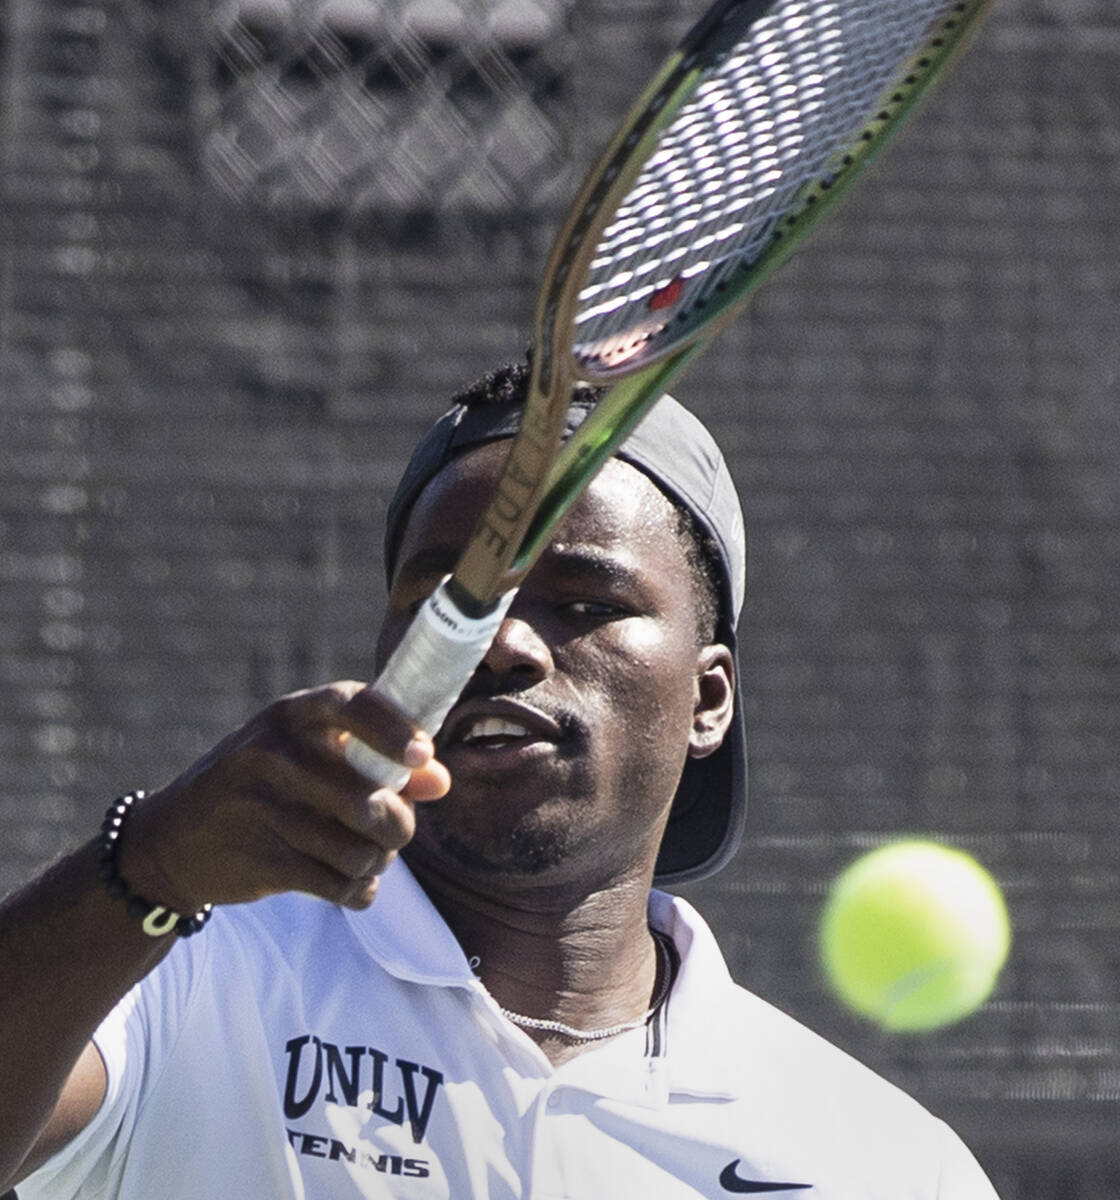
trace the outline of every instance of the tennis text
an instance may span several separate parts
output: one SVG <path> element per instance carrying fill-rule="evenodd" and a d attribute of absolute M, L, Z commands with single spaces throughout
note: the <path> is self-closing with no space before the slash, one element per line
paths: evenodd
<path fill-rule="evenodd" d="M 336 1162 L 341 1161 L 386 1174 L 424 1179 L 430 1175 L 430 1166 L 427 1160 L 388 1154 L 376 1154 L 346 1145 L 337 1138 L 312 1134 L 288 1128 L 286 1132 L 288 1141 L 297 1154 Z"/>

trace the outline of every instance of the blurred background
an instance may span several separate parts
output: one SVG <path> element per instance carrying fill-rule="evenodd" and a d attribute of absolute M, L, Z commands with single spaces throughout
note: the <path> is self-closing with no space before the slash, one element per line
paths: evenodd
<path fill-rule="evenodd" d="M 681 890 L 713 921 L 738 979 L 896 1080 L 961 1130 L 1007 1200 L 1120 1197 L 1120 813 L 1120 419 L 1115 401 L 1120 350 L 1120 14 L 1110 0 L 1000 0 L 971 51 L 843 208 L 757 296 L 748 315 L 676 388 L 718 433 L 746 500 L 752 584 L 742 638 L 753 768 L 748 836 L 736 861 L 716 879 Z M 562 206 L 635 90 L 703 4 L 661 0 L 0 0 L 0 237 L 0 893 L 16 886 L 61 849 L 89 836 L 115 793 L 162 783 L 277 693 L 337 677 L 366 677 L 383 598 L 379 536 L 385 505 L 411 444 L 456 388 L 525 346 L 535 285 Z M 977 854 L 1006 888 L 1017 940 L 995 996 L 973 1019 L 933 1036 L 888 1038 L 844 1015 L 825 994 L 815 963 L 813 927 L 829 879 L 858 853 L 902 831 L 933 835 Z"/>

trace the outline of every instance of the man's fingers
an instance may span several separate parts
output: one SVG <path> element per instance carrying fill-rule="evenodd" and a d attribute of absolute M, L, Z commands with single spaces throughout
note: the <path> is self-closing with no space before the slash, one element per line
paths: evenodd
<path fill-rule="evenodd" d="M 278 891 L 306 891 L 341 904 L 364 906 L 372 901 L 378 877 L 415 832 L 414 803 L 443 797 L 451 784 L 447 769 L 433 758 L 432 741 L 359 682 L 343 682 L 282 697 L 225 740 L 154 798 L 147 811 L 159 814 L 160 842 L 156 849 L 168 895 L 201 896 L 219 903 L 251 900 Z M 347 761 L 346 743 L 369 739 L 398 765 L 391 772 L 401 791 L 374 784 Z"/>
<path fill-rule="evenodd" d="M 368 879 L 383 873 L 399 847 L 408 839 L 400 840 L 398 825 L 387 826 L 393 830 L 392 839 L 383 841 L 359 835 L 328 816 L 305 809 L 296 809 L 273 815 L 272 822 L 274 831 L 285 844 L 300 855 L 328 868 L 349 883 Z"/>
<path fill-rule="evenodd" d="M 332 867 L 285 844 L 282 853 L 278 854 L 277 870 L 283 879 L 282 891 L 296 891 L 321 898 L 329 902 L 357 909 L 367 907 L 373 902 L 381 873 L 362 876 L 352 876 L 339 872 Z M 394 851 L 389 860 L 396 855 Z"/>
<path fill-rule="evenodd" d="M 262 798 L 266 799 L 279 822 L 304 810 L 317 819 L 327 820 L 350 836 L 368 840 L 390 849 L 399 849 L 411 839 L 416 825 L 410 800 L 386 788 L 376 788 L 346 764 L 337 750 L 333 758 L 323 754 L 319 760 L 299 761 L 283 755 L 273 755 L 266 769 L 260 769 L 257 776 L 263 784 Z M 422 770 L 432 773 L 431 766 Z"/>
<path fill-rule="evenodd" d="M 424 766 L 413 771 L 408 782 L 401 790 L 400 795 L 406 800 L 416 802 L 438 800 L 448 793 L 451 785 L 451 776 L 444 764 L 433 758 Z"/>
<path fill-rule="evenodd" d="M 435 750 L 429 734 L 416 728 L 395 706 L 357 681 L 344 681 L 324 687 L 290 694 L 273 703 L 264 713 L 263 744 L 304 767 L 331 779 L 339 787 L 353 786 L 356 775 L 365 787 L 397 786 L 413 800 L 435 799 L 445 794 L 451 783 L 442 767 L 409 781 L 408 772 L 430 768 Z"/>
<path fill-rule="evenodd" d="M 421 767 L 432 757 L 433 749 L 431 738 L 393 704 L 368 687 L 364 687 L 351 696 L 345 706 L 343 728 L 355 737 L 380 753 L 409 768 Z"/>
<path fill-rule="evenodd" d="M 363 684 L 353 681 L 342 681 L 323 687 L 293 693 L 276 701 L 263 714 L 275 738 L 281 742 L 294 740 L 309 746 L 327 747 L 354 737 L 396 763 L 412 768 L 422 766 L 431 758 L 433 751 L 431 739 L 394 705 Z"/>

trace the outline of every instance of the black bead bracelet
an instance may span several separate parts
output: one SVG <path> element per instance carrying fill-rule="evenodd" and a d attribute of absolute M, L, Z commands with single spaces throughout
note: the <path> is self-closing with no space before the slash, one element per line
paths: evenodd
<path fill-rule="evenodd" d="M 110 897 L 124 901 L 129 915 L 140 921 L 143 932 L 152 937 L 159 937 L 174 932 L 184 938 L 201 930 L 210 918 L 213 905 L 207 904 L 194 915 L 184 916 L 164 906 L 153 903 L 133 892 L 119 872 L 119 846 L 122 830 L 135 802 L 144 798 L 146 792 L 137 790 L 118 797 L 109 807 L 102 822 L 98 847 L 98 873 Z"/>

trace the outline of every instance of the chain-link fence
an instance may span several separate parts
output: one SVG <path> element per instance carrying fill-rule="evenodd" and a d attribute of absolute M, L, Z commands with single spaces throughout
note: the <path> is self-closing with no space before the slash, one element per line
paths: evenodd
<path fill-rule="evenodd" d="M 851 200 L 757 297 L 749 314 L 678 389 L 718 432 L 746 498 L 753 563 L 743 648 L 753 765 L 748 841 L 727 872 L 687 892 L 715 923 L 737 978 L 847 1047 L 955 1121 L 1009 1200 L 1120 1195 L 1114 1132 L 1120 1088 L 1120 886 L 1113 848 L 1120 769 L 1118 316 L 1120 159 L 1120 15 L 1102 0 L 1002 0 L 968 56 Z M 558 213 L 593 153 L 695 5 L 575 0 L 247 0 L 218 3 L 4 0 L 0 456 L 0 888 L 93 828 L 110 794 L 160 783 L 275 693 L 325 679 L 366 674 L 381 605 L 378 536 L 384 504 L 415 435 L 458 385 L 523 347 L 536 278 Z M 836 1011 L 814 967 L 813 922 L 829 878 L 859 850 L 899 831 L 930 833 L 974 850 L 1004 883 L 1016 928 L 1014 955 L 992 1002 L 967 1023 L 925 1038 L 883 1038 Z"/>

